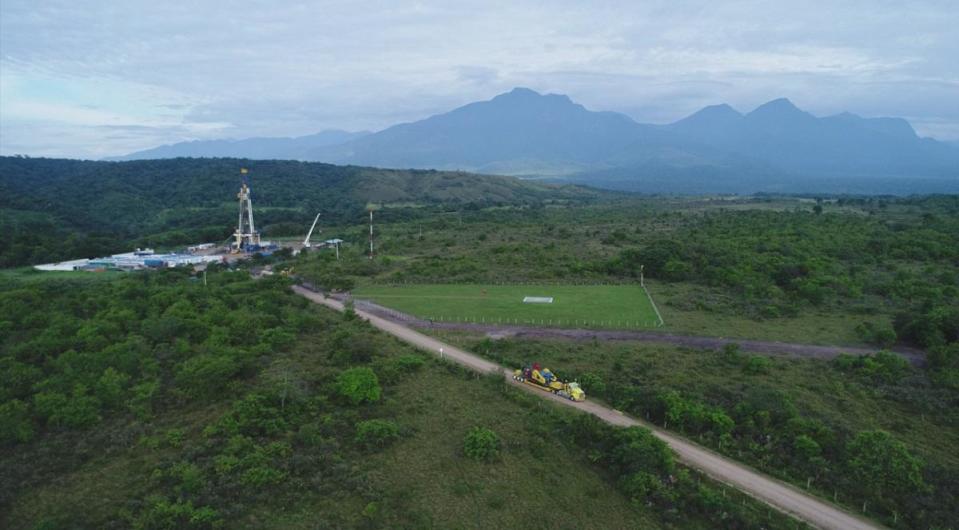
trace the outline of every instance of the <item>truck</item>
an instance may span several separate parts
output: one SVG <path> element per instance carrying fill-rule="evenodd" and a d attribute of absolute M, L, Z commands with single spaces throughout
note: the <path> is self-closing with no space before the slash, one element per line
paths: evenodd
<path fill-rule="evenodd" d="M 552 372 L 547 368 L 541 368 L 537 362 L 514 371 L 513 379 L 519 382 L 528 384 L 539 389 L 549 392 L 576 402 L 584 401 L 586 397 L 585 393 L 578 383 L 574 382 L 562 381 Z"/>

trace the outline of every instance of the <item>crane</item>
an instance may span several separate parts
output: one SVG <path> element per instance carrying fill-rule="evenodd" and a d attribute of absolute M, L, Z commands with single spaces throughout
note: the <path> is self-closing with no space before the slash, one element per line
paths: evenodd
<path fill-rule="evenodd" d="M 313 223 L 303 243 L 303 248 L 310 248 L 311 246 L 310 239 L 313 232 L 315 228 L 321 213 L 318 213 L 315 218 Z"/>

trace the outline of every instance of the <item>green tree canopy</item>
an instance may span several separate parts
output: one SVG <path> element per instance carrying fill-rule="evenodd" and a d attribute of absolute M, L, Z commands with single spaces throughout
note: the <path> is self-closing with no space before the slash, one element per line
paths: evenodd
<path fill-rule="evenodd" d="M 337 377 L 336 386 L 337 393 L 353 404 L 359 404 L 365 402 L 373 402 L 378 401 L 381 395 L 381 390 L 378 379 L 375 373 L 371 368 L 365 367 L 358 367 L 346 370 Z"/>

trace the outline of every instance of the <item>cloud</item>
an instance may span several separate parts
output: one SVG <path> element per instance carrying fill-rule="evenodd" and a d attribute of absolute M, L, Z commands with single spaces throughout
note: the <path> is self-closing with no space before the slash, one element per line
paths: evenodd
<path fill-rule="evenodd" d="M 952 32 L 959 23 L 959 10 L 950 2 L 877 3 L 868 1 L 765 2 L 760 0 L 615 2 L 423 1 L 414 3 L 325 1 L 273 2 L 260 0 L 175 2 L 129 1 L 3 0 L 0 9 L 0 152 L 40 152 L 68 156 L 111 154 L 189 139 L 306 134 L 327 128 L 376 129 L 439 112 L 519 86 L 565 94 L 595 110 L 621 110 L 641 121 L 671 121 L 711 103 L 728 102 L 744 111 L 775 97 L 787 96 L 817 115 L 847 110 L 868 116 L 899 115 L 911 117 L 919 130 L 958 139 L 959 107 L 957 100 L 959 41 Z M 149 128 L 153 133 L 104 138 L 95 135 L 102 126 Z"/>

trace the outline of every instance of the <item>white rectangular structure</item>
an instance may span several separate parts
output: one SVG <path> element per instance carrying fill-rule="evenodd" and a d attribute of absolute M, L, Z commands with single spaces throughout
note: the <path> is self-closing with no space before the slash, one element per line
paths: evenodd
<path fill-rule="evenodd" d="M 33 269 L 44 271 L 74 271 L 86 265 L 89 261 L 88 258 L 48 264 L 35 265 Z"/>
<path fill-rule="evenodd" d="M 525 296 L 522 303 L 530 303 L 549 304 L 553 303 L 553 297 L 529 296 Z"/>

